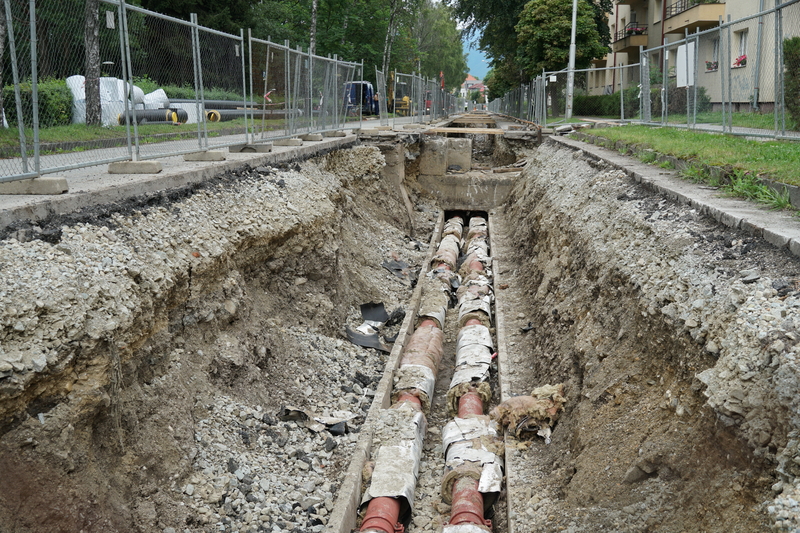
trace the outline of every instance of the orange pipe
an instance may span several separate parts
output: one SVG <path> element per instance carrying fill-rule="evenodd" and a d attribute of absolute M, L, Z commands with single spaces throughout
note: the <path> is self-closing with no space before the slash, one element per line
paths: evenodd
<path fill-rule="evenodd" d="M 463 477 L 455 482 L 451 510 L 450 525 L 472 524 L 491 527 L 491 522 L 484 519 L 484 507 L 483 496 L 478 490 L 479 481 L 470 477 Z"/>
<path fill-rule="evenodd" d="M 403 525 L 399 523 L 399 517 L 401 504 L 399 499 L 387 497 L 376 497 L 369 502 L 366 514 L 359 531 L 366 532 L 403 533 L 404 529 Z"/>
<path fill-rule="evenodd" d="M 483 263 L 482 263 L 478 260 L 474 260 L 469 263 L 469 268 L 474 271 L 483 271 L 484 269 Z"/>
<path fill-rule="evenodd" d="M 467 321 L 464 327 L 468 326 L 477 325 L 481 325 L 482 323 L 479 319 L 474 318 L 467 320 Z"/>
<path fill-rule="evenodd" d="M 407 392 L 403 392 L 398 396 L 396 404 L 404 402 L 409 402 L 413 405 L 416 410 L 422 410 L 422 404 L 421 399 L 417 396 L 411 393 L 406 391 Z"/>
<path fill-rule="evenodd" d="M 431 326 L 436 327 L 438 330 L 438 323 L 434 320 L 427 318 L 426 318 L 418 325 L 417 329 L 424 327 Z"/>
<path fill-rule="evenodd" d="M 472 390 L 462 395 L 459 399 L 458 410 L 458 418 L 464 418 L 469 415 L 483 415 L 483 405 L 480 396 L 473 390 Z"/>

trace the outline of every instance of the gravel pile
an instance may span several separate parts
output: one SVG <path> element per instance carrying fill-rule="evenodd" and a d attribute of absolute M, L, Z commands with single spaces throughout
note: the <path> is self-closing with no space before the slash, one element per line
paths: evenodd
<path fill-rule="evenodd" d="M 375 350 L 360 348 L 344 341 L 306 332 L 303 328 L 288 328 L 281 332 L 303 357 L 286 361 L 287 373 L 297 373 L 297 390 L 302 391 L 303 398 L 291 398 L 297 407 L 320 417 L 348 419 L 346 423 L 323 428 L 321 424 L 305 420 L 281 420 L 281 412 L 269 413 L 260 406 L 244 405 L 222 395 L 207 407 L 209 417 L 198 421 L 196 428 L 197 454 L 193 463 L 194 472 L 182 489 L 200 523 L 213 525 L 215 531 L 235 531 L 316 532 L 324 530 L 343 471 L 347 466 L 358 437 L 358 431 L 370 405 L 385 362 L 385 355 Z"/>

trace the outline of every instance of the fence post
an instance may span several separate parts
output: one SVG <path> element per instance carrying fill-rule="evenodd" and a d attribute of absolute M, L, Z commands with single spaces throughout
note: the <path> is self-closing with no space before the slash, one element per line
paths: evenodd
<path fill-rule="evenodd" d="M 122 80 L 126 91 L 124 101 L 126 116 L 126 122 L 132 122 L 133 134 L 131 153 L 131 161 L 139 161 L 140 152 L 138 130 L 138 123 L 135 106 L 128 96 L 133 90 L 133 73 L 131 57 L 130 37 L 127 16 L 127 5 L 125 0 L 120 0 L 123 15 L 122 22 L 124 26 L 124 38 L 125 52 L 124 56 L 127 67 L 127 78 Z"/>
<path fill-rule="evenodd" d="M 244 116 L 245 138 L 245 143 L 250 143 L 251 139 L 248 126 L 248 112 L 252 109 L 248 102 L 247 79 L 246 72 L 247 72 L 245 60 L 245 47 L 244 32 L 243 28 L 240 28 L 241 63 L 242 71 L 242 86 L 244 105 Z M 251 95 L 252 93 L 252 68 L 250 69 L 251 74 L 250 78 L 251 82 Z M 248 63 L 252 65 L 251 59 Z"/>
<path fill-rule="evenodd" d="M 668 107 L 669 101 L 668 97 L 669 79 L 669 66 L 668 57 L 669 51 L 667 47 L 668 39 L 665 37 L 663 41 L 663 59 L 662 82 L 661 96 L 662 98 L 662 113 L 661 124 L 666 126 L 668 118 Z"/>
<path fill-rule="evenodd" d="M 24 127 L 24 118 L 21 99 L 19 76 L 16 49 L 16 44 L 14 31 L 12 14 L 10 6 L 10 0 L 5 0 L 6 22 L 8 30 L 9 47 L 9 51 L 12 63 L 12 74 L 15 90 L 15 96 L 17 112 L 17 124 L 20 141 L 20 146 L 23 172 L 28 174 L 27 150 Z"/>
<path fill-rule="evenodd" d="M 732 64 L 732 31 L 730 23 L 731 21 L 731 15 L 727 15 L 727 20 L 728 24 L 727 29 L 728 41 L 727 52 L 726 71 L 728 71 L 727 85 L 728 117 L 727 124 L 728 122 L 728 131 L 732 133 L 732 116 L 733 112 L 732 91 L 732 76 L 730 72 L 730 68 Z M 723 134 L 725 131 L 725 118 L 723 115 Z"/>
<path fill-rule="evenodd" d="M 786 133 L 785 114 L 785 82 L 783 62 L 783 9 L 778 9 L 775 14 L 775 51 L 776 57 L 775 76 L 776 74 L 774 113 L 776 113 L 775 117 L 776 133 L 785 137 Z M 778 111 L 778 97 L 780 97 L 780 115 L 777 115 Z M 775 0 L 776 8 L 782 3 L 782 0 Z"/>
<path fill-rule="evenodd" d="M 208 149 L 208 137 L 205 107 L 204 86 L 202 68 L 202 59 L 199 36 L 200 32 L 197 14 L 191 12 L 190 19 L 192 26 L 192 38 L 194 53 L 196 59 L 197 85 L 198 89 L 196 93 L 196 97 L 199 101 L 201 111 L 198 118 L 200 141 L 199 144 L 201 149 Z"/>
<path fill-rule="evenodd" d="M 40 176 L 40 155 L 38 101 L 38 74 L 37 51 L 37 40 L 35 10 L 36 12 L 35 0 L 30 0 L 30 6 L 29 11 L 31 48 L 30 52 L 31 58 L 31 75 L 32 97 L 32 116 L 34 140 L 34 169 L 37 175 Z"/>

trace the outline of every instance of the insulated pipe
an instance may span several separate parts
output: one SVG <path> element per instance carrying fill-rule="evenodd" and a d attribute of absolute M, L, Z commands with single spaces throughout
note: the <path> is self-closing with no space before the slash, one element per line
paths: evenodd
<path fill-rule="evenodd" d="M 483 526 L 491 527 L 491 522 L 484 519 L 484 505 L 483 496 L 478 490 L 479 481 L 470 477 L 463 477 L 454 484 L 451 512 L 450 523 L 452 525 L 473 524 Z"/>
<path fill-rule="evenodd" d="M 409 402 L 414 408 L 418 410 L 422 410 L 422 402 L 420 398 L 416 395 L 409 391 L 404 391 L 399 395 L 395 404 L 399 404 L 403 402 Z"/>
<path fill-rule="evenodd" d="M 477 392 L 473 389 L 459 397 L 458 410 L 458 418 L 465 418 L 469 415 L 483 415 L 483 404 L 481 399 Z"/>
<path fill-rule="evenodd" d="M 403 525 L 399 523 L 399 517 L 401 508 L 401 504 L 399 498 L 381 497 L 377 497 L 370 500 L 366 514 L 359 531 L 363 533 L 403 533 L 404 529 Z"/>

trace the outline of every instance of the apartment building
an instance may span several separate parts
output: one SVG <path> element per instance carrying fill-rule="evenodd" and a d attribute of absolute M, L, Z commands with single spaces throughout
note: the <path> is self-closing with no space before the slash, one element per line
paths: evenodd
<path fill-rule="evenodd" d="M 592 62 L 595 69 L 587 75 L 587 89 L 590 94 L 608 94 L 639 84 L 638 69 L 598 70 L 604 67 L 631 65 L 641 62 L 640 49 L 644 49 L 652 68 L 663 70 L 664 58 L 661 52 L 648 54 L 647 50 L 684 39 L 688 35 L 720 27 L 720 21 L 739 21 L 731 27 L 704 35 L 696 43 L 696 84 L 705 88 L 705 93 L 716 107 L 722 100 L 723 91 L 730 92 L 730 98 L 737 107 L 755 105 L 765 111 L 771 110 L 774 101 L 776 36 L 774 16 L 752 17 L 758 13 L 775 5 L 772 0 L 729 0 L 725 3 L 702 0 L 617 0 L 609 17 L 609 25 L 612 37 L 611 52 L 603 58 Z M 782 38 L 800 35 L 800 21 L 797 16 L 783 17 Z M 678 46 L 667 48 L 667 77 L 676 77 Z M 689 66 L 694 65 L 694 55 L 689 53 Z M 792 11 L 797 12 L 797 6 L 791 6 Z"/>

